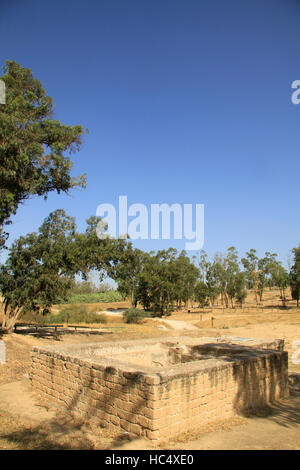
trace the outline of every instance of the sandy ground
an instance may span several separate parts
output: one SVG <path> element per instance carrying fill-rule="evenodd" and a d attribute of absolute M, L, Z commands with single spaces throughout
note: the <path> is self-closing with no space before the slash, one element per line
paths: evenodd
<path fill-rule="evenodd" d="M 200 438 L 194 439 L 184 442 L 184 449 L 199 450 L 262 450 L 300 450 L 300 393 L 295 394 L 285 401 L 272 407 L 270 411 L 270 415 L 266 417 L 255 417 L 249 418 L 242 424 L 238 424 L 225 431 L 221 430 L 203 434 Z M 171 443 L 172 449 L 182 449 L 182 443 Z"/>
<path fill-rule="evenodd" d="M 196 308 L 175 313 L 170 317 L 159 320 L 147 320 L 137 325 L 126 325 L 119 314 L 120 310 L 128 306 L 124 303 L 99 305 L 99 309 L 116 314 L 108 316 L 108 322 L 100 334 L 86 331 L 80 334 L 62 334 L 56 335 L 51 332 L 19 332 L 2 338 L 6 345 L 7 364 L 0 364 L 0 449 L 150 449 L 155 448 L 150 442 L 142 439 L 128 440 L 126 434 L 111 435 L 103 428 L 92 422 L 86 423 L 75 421 L 72 417 L 42 400 L 36 392 L 31 389 L 29 380 L 30 352 L 34 345 L 48 345 L 60 343 L 72 343 L 116 341 L 166 336 L 186 335 L 195 337 L 204 336 L 229 336 L 245 338 L 273 339 L 280 338 L 285 339 L 285 348 L 289 353 L 289 372 L 300 373 L 300 356 L 295 353 L 294 342 L 300 339 L 300 311 L 290 302 L 291 309 L 284 311 L 279 308 L 278 296 L 277 292 L 266 292 L 263 306 L 253 306 L 253 298 L 249 297 L 243 309 L 223 310 L 221 306 L 203 311 Z M 290 398 L 274 405 L 257 416 L 239 416 L 229 421 L 215 423 L 180 436 L 174 441 L 162 443 L 158 449 L 179 449 L 183 450 L 218 449 L 300 449 L 300 392 L 294 389 Z"/>
<path fill-rule="evenodd" d="M 192 323 L 187 321 L 177 320 L 164 319 L 160 322 L 164 325 L 168 327 L 168 326 L 176 330 L 198 330 L 197 326 L 193 325 Z"/>

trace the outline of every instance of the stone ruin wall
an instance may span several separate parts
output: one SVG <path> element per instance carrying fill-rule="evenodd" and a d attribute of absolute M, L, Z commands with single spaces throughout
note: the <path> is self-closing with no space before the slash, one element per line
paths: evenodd
<path fill-rule="evenodd" d="M 73 414 L 87 420 L 92 418 L 98 420 L 99 425 L 121 434 L 125 431 L 134 436 L 144 437 L 155 441 L 168 439 L 182 433 L 214 421 L 230 418 L 249 409 L 254 410 L 288 395 L 288 356 L 286 351 L 257 349 L 254 354 L 249 348 L 232 360 L 227 361 L 217 356 L 223 353 L 221 348 L 214 359 L 187 362 L 176 367 L 165 367 L 158 370 L 148 367 L 135 367 L 131 364 L 114 359 L 112 354 L 108 359 L 99 358 L 98 352 L 106 344 L 91 344 L 90 352 L 82 359 L 74 354 L 75 350 L 86 351 L 86 346 L 62 350 L 36 347 L 32 350 L 32 363 L 30 377 L 33 388 L 43 396 L 66 408 Z M 145 347 L 145 341 L 123 343 L 128 345 L 140 343 Z"/>

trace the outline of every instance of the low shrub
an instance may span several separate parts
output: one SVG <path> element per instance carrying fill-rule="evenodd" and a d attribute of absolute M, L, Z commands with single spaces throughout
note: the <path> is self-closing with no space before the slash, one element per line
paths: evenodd
<path fill-rule="evenodd" d="M 88 324 L 95 323 L 107 323 L 107 318 L 105 314 L 97 314 L 98 308 L 91 309 L 84 305 L 77 306 L 75 305 L 66 307 L 57 314 L 50 313 L 46 315 L 27 315 L 22 318 L 26 321 L 33 321 L 42 325 L 45 324 L 58 324 L 62 323 L 71 324 L 84 323 Z"/>
<path fill-rule="evenodd" d="M 88 323 L 86 324 L 95 323 L 107 323 L 107 319 L 105 314 L 98 314 L 95 312 L 99 311 L 99 308 L 90 309 L 85 305 L 81 305 L 77 306 L 75 305 L 73 306 L 69 306 L 61 310 L 58 315 L 53 315 L 57 322 L 68 323 Z"/>
<path fill-rule="evenodd" d="M 151 317 L 151 314 L 142 310 L 135 308 L 131 308 L 126 310 L 123 312 L 123 318 L 126 323 L 139 323 L 142 319 Z"/>

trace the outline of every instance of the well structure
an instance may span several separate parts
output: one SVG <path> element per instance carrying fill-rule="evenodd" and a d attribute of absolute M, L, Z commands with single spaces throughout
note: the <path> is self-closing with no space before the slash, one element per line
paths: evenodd
<path fill-rule="evenodd" d="M 125 431 L 134 436 L 141 436 L 156 441 L 172 438 L 181 433 L 214 421 L 226 419 L 241 413 L 252 411 L 288 396 L 288 356 L 282 340 L 264 341 L 239 338 L 208 338 L 169 337 L 165 338 L 116 342 L 92 343 L 53 347 L 34 347 L 32 351 L 32 360 L 30 377 L 33 388 L 46 398 L 50 398 L 73 414 L 87 420 L 92 418 L 98 420 L 100 426 L 106 427 L 121 434 Z"/>

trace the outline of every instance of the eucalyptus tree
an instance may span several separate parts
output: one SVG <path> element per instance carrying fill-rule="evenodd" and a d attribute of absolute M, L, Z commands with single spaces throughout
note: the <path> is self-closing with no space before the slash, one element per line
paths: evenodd
<path fill-rule="evenodd" d="M 123 248 L 118 258 L 118 262 L 114 264 L 109 270 L 110 276 L 117 282 L 119 291 L 126 297 L 130 298 L 131 306 L 136 307 L 138 299 L 137 297 L 137 293 L 139 282 L 139 276 L 147 259 L 143 251 L 133 247 L 131 242 L 128 242 Z"/>
<path fill-rule="evenodd" d="M 219 290 L 221 297 L 221 303 L 227 308 L 229 304 L 229 301 L 226 288 L 227 288 L 226 269 L 226 263 L 224 255 L 221 253 L 216 253 L 213 260 L 214 272 L 215 279 L 216 279 Z"/>
<path fill-rule="evenodd" d="M 222 304 L 227 308 L 229 307 L 229 303 L 230 301 L 233 307 L 233 300 L 235 296 L 235 276 L 239 271 L 239 267 L 238 252 L 234 246 L 228 248 L 226 254 L 217 253 L 214 257 L 214 271 L 215 275 L 218 285 L 221 296 L 221 300 Z"/>
<path fill-rule="evenodd" d="M 237 294 L 238 290 L 238 286 L 237 282 L 239 271 L 240 273 L 239 264 L 238 253 L 236 248 L 232 246 L 228 248 L 226 255 L 224 259 L 225 281 L 225 293 L 226 297 L 230 299 L 231 305 L 233 309 L 233 301 Z"/>
<path fill-rule="evenodd" d="M 111 274 L 116 268 L 126 247 L 127 240 L 101 239 L 97 236 L 96 229 L 99 218 L 91 216 L 87 221 L 86 231 L 80 234 L 76 229 L 75 219 L 66 215 L 63 210 L 57 210 L 50 214 L 45 220 L 37 232 L 20 237 L 11 246 L 6 263 L 0 269 L 0 289 L 3 299 L 3 308 L 4 314 L 2 328 L 3 332 L 11 332 L 15 323 L 21 314 L 29 311 L 38 313 L 47 312 L 53 303 L 63 300 L 67 300 L 70 290 L 74 285 L 75 276 L 79 275 L 86 280 L 92 270 L 98 270 L 100 281 L 105 276 Z"/>
<path fill-rule="evenodd" d="M 287 271 L 278 260 L 274 260 L 270 266 L 270 271 L 272 279 L 272 281 L 277 288 L 278 286 L 280 293 L 280 298 L 282 302 L 283 307 L 286 307 L 286 288 L 288 287 L 289 283 L 289 275 Z"/>
<path fill-rule="evenodd" d="M 137 299 L 143 306 L 145 310 L 152 310 L 154 314 L 161 316 L 170 313 L 170 308 L 172 304 L 173 296 L 172 288 L 173 288 L 168 271 L 169 266 L 165 251 L 161 251 L 156 254 L 148 253 L 146 256 L 142 271 L 139 275 L 139 282 L 137 292 Z"/>
<path fill-rule="evenodd" d="M 206 282 L 207 274 L 209 268 L 211 264 L 205 251 L 203 250 L 201 250 L 199 254 L 199 260 L 198 262 L 200 274 L 200 279 L 205 282 Z"/>
<path fill-rule="evenodd" d="M 245 273 L 243 272 L 239 272 L 236 274 L 235 281 L 235 299 L 240 306 L 242 306 L 247 296 L 246 280 Z"/>
<path fill-rule="evenodd" d="M 42 196 L 46 198 L 49 193 L 54 191 L 67 193 L 72 187 L 85 187 L 85 174 L 76 178 L 71 176 L 72 162 L 69 155 L 80 148 L 84 131 L 81 125 L 72 126 L 63 124 L 58 120 L 53 120 L 54 105 L 51 97 L 47 95 L 40 82 L 33 75 L 31 70 L 23 67 L 14 61 L 7 61 L 4 70 L 4 75 L 0 77 L 5 84 L 6 90 L 6 104 L 0 104 L 0 243 L 3 247 L 8 234 L 4 232 L 4 226 L 10 223 L 11 216 L 15 214 L 20 204 L 34 196 Z"/>
<path fill-rule="evenodd" d="M 255 285 L 256 281 L 256 276 L 258 260 L 255 249 L 251 249 L 247 252 L 246 253 L 246 257 L 242 258 L 241 261 L 244 267 L 247 284 L 248 289 L 253 289 Z"/>
<path fill-rule="evenodd" d="M 75 219 L 67 216 L 63 210 L 57 210 L 49 215 L 42 224 L 37 233 L 31 233 L 14 241 L 9 251 L 6 263 L 0 267 L 0 290 L 2 295 L 3 311 L 2 332 L 11 333 L 20 315 L 29 311 L 37 313 L 41 312 L 46 313 L 52 304 L 62 299 L 66 299 L 77 269 L 76 253 L 73 249 L 76 232 Z"/>
<path fill-rule="evenodd" d="M 206 283 L 208 290 L 208 296 L 211 304 L 213 307 L 215 303 L 221 293 L 222 288 L 221 285 L 221 277 L 222 269 L 219 263 L 215 262 L 211 263 L 209 263 L 206 273 Z"/>
<path fill-rule="evenodd" d="M 128 239 L 119 239 L 113 238 L 107 235 L 103 236 L 103 232 L 99 233 L 98 228 L 100 223 L 102 223 L 102 218 L 95 216 L 91 216 L 86 221 L 86 228 L 84 233 L 77 233 L 73 245 L 73 249 L 76 254 L 77 266 L 77 273 L 85 280 L 87 280 L 91 272 L 98 275 L 99 281 L 103 281 L 108 276 L 116 280 L 118 267 L 124 260 L 129 249 L 129 244 Z"/>
<path fill-rule="evenodd" d="M 294 263 L 290 270 L 289 279 L 291 290 L 291 294 L 293 299 L 297 301 L 297 307 L 299 307 L 300 293 L 300 246 L 298 247 L 293 249 L 294 261 Z"/>
<path fill-rule="evenodd" d="M 266 286 L 270 284 L 271 276 L 271 269 L 274 263 L 276 264 L 276 258 L 277 254 L 266 251 L 264 257 L 260 258 L 256 255 L 256 249 L 250 249 L 249 252 L 246 252 L 246 257 L 241 259 L 243 265 L 245 270 L 245 277 L 246 275 L 248 289 L 253 289 L 255 294 L 256 302 L 263 300 L 263 293 Z"/>
<path fill-rule="evenodd" d="M 258 260 L 258 281 L 259 279 L 258 286 L 258 290 L 259 300 L 262 301 L 263 299 L 263 293 L 267 285 L 271 283 L 272 279 L 271 272 L 272 266 L 275 262 L 276 265 L 276 259 L 277 255 L 276 253 L 272 253 L 267 251 L 264 257 Z"/>
<path fill-rule="evenodd" d="M 180 305 L 183 301 L 186 305 L 188 300 L 193 298 L 194 294 L 194 289 L 199 272 L 197 268 L 183 250 L 179 255 L 176 249 L 170 248 L 167 250 L 161 250 L 156 253 L 151 252 L 144 255 L 142 269 L 138 276 L 137 300 L 143 305 L 146 310 L 152 310 L 155 314 L 160 316 L 168 314 L 174 309 L 175 304 Z"/>
<path fill-rule="evenodd" d="M 199 276 L 199 270 L 193 263 L 187 255 L 185 251 L 182 251 L 176 258 L 171 260 L 170 264 L 170 268 L 172 272 L 174 285 L 175 285 L 175 299 L 180 307 L 183 302 L 187 308 L 189 300 L 193 298 L 196 282 Z"/>
<path fill-rule="evenodd" d="M 196 283 L 194 290 L 194 299 L 199 303 L 199 307 L 203 308 L 209 304 L 209 298 L 210 300 L 209 293 L 210 295 L 209 289 L 207 285 L 204 281 L 201 280 Z"/>
<path fill-rule="evenodd" d="M 174 304 L 176 299 L 176 282 L 178 279 L 178 273 L 175 267 L 175 261 L 177 254 L 177 250 L 172 248 L 165 250 L 159 250 L 156 254 L 149 257 L 142 274 L 143 284 L 147 286 L 148 302 L 150 302 L 151 310 L 156 314 L 160 316 L 169 315 L 174 308 Z"/>

